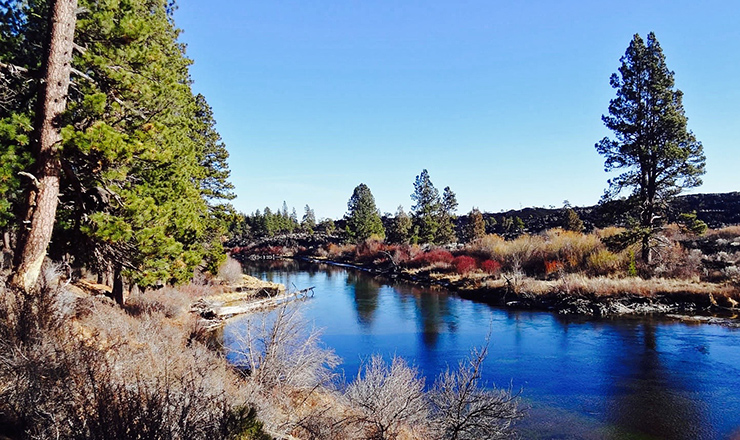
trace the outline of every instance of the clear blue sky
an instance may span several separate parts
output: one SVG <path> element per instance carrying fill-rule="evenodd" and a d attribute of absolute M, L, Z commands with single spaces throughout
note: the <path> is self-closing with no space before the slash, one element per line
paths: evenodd
<path fill-rule="evenodd" d="M 609 178 L 593 145 L 609 133 L 600 121 L 614 93 L 608 82 L 633 35 L 655 32 L 682 92 L 690 128 L 704 145 L 708 165 L 703 186 L 693 192 L 740 191 L 740 1 L 651 0 L 608 2 L 595 1 L 433 0 L 263 0 L 259 1 L 181 0 L 175 18 L 194 64 L 191 69 L 195 91 L 204 94 L 213 108 L 218 128 L 230 153 L 230 165 L 238 196 L 233 205 L 242 212 L 281 207 L 283 200 L 301 214 L 308 203 L 319 217 L 341 218 L 354 187 L 363 182 L 371 188 L 381 212 L 394 212 L 399 204 L 409 211 L 414 178 L 426 167 L 436 188 L 450 186 L 457 196 L 462 214 L 474 207 L 491 212 L 529 206 L 561 206 L 566 199 L 575 205 L 596 204 Z"/>

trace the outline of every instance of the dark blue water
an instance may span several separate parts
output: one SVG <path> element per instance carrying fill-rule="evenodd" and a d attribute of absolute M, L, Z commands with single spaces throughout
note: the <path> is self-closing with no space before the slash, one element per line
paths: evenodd
<path fill-rule="evenodd" d="M 485 363 L 484 378 L 489 384 L 521 390 L 524 400 L 530 406 L 529 417 L 518 425 L 523 438 L 594 439 L 740 439 L 740 331 L 712 325 L 690 325 L 660 319 L 568 320 L 550 313 L 505 310 L 459 298 L 441 289 L 426 289 L 380 280 L 353 270 L 283 261 L 272 266 L 246 268 L 249 274 L 300 289 L 315 286 L 315 297 L 302 305 L 304 315 L 325 331 L 323 339 L 343 360 L 342 367 L 349 378 L 355 374 L 361 362 L 372 354 L 401 355 L 423 371 L 429 384 L 438 373 L 467 355 L 471 347 L 483 345 L 490 330 L 489 356 Z M 226 340 L 241 328 L 237 320 L 226 328 Z"/>

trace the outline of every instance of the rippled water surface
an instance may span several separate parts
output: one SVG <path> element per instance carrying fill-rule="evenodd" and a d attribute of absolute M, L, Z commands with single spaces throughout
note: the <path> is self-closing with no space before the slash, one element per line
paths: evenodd
<path fill-rule="evenodd" d="M 740 331 L 712 325 L 691 325 L 656 319 L 580 320 L 566 319 L 550 313 L 505 310 L 459 298 L 441 289 L 426 289 L 380 280 L 354 270 L 292 262 L 246 267 L 247 272 L 258 277 L 282 283 L 292 290 L 315 286 L 315 297 L 303 303 L 303 314 L 324 330 L 323 340 L 343 359 L 342 368 L 349 377 L 355 374 L 362 360 L 374 353 L 402 355 L 428 375 L 427 383 L 448 365 L 455 365 L 474 346 L 483 344 L 487 333 L 491 331 L 491 341 L 483 378 L 489 383 L 520 390 L 530 409 L 528 418 L 518 425 L 523 438 L 594 439 L 695 439 L 740 438 Z M 238 320 L 225 328 L 227 345 L 243 328 Z"/>

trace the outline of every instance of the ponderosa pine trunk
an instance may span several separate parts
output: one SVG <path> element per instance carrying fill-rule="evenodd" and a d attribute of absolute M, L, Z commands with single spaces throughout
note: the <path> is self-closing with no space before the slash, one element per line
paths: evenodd
<path fill-rule="evenodd" d="M 61 166 L 57 152 L 61 139 L 58 118 L 65 109 L 70 79 L 73 44 L 76 21 L 77 0 L 55 0 L 51 9 L 50 25 L 46 56 L 44 80 L 39 89 L 39 102 L 34 134 L 36 167 L 36 187 L 33 194 L 28 198 L 28 211 L 31 215 L 29 228 L 18 244 L 19 260 L 12 283 L 25 291 L 31 291 L 37 282 L 49 242 L 51 237 L 57 209 Z"/>
<path fill-rule="evenodd" d="M 113 280 L 112 293 L 113 298 L 118 305 L 121 306 L 125 305 L 125 299 L 123 289 L 122 269 L 120 265 L 116 265 L 114 272 Z"/>

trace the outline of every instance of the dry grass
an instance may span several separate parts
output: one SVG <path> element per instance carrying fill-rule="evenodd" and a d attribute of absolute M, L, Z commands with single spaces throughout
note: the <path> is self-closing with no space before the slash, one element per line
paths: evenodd
<path fill-rule="evenodd" d="M 259 438 L 260 429 L 247 397 L 246 384 L 219 354 L 210 350 L 196 338 L 197 322 L 187 310 L 188 296 L 164 289 L 135 299 L 132 309 L 122 310 L 102 296 L 94 297 L 70 295 L 53 277 L 47 276 L 39 294 L 29 296 L 0 286 L 0 384 L 0 430 L 11 438 L 104 438 L 199 439 L 222 438 L 241 432 L 245 438 Z"/>
<path fill-rule="evenodd" d="M 653 297 L 657 295 L 684 294 L 700 295 L 705 296 L 711 294 L 717 297 L 734 297 L 739 295 L 733 286 L 687 280 L 659 278 L 645 279 L 637 277 L 618 278 L 601 276 L 597 277 L 592 277 L 581 274 L 567 274 L 557 280 L 542 280 L 526 277 L 516 281 L 515 289 L 517 293 L 539 296 L 560 293 L 579 295 L 614 297 L 629 295 L 635 295 L 647 297 Z M 501 289 L 507 287 L 507 281 L 503 279 L 489 279 L 482 282 L 482 287 L 490 289 Z"/>
<path fill-rule="evenodd" d="M 730 240 L 740 237 L 740 225 L 735 225 L 713 230 L 706 231 L 705 237 L 713 237 L 725 239 Z"/>

